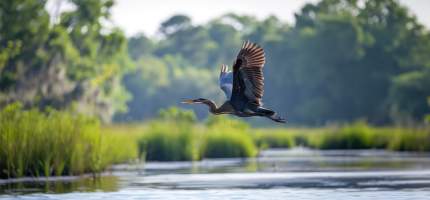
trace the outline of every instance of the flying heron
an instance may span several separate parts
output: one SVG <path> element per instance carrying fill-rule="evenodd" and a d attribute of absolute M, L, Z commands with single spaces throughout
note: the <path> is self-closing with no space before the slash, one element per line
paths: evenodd
<path fill-rule="evenodd" d="M 262 107 L 262 98 L 264 90 L 263 75 L 263 67 L 265 63 L 265 57 L 263 48 L 256 44 L 246 41 L 242 46 L 233 65 L 233 72 L 229 71 L 228 66 L 223 64 L 221 67 L 219 82 L 220 87 L 224 92 L 228 100 L 226 101 L 219 107 L 211 100 L 202 98 L 185 100 L 181 103 L 194 104 L 204 104 L 208 106 L 211 113 L 216 115 L 223 114 L 230 114 L 242 117 L 260 116 L 265 117 L 277 122 L 284 123 L 287 121 L 282 118 L 275 112 L 269 109 Z"/>

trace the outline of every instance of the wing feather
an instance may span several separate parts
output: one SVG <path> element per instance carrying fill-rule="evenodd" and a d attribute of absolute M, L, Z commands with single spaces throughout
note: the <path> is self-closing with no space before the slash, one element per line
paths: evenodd
<path fill-rule="evenodd" d="M 249 102 L 257 106 L 261 106 L 261 100 L 263 96 L 264 90 L 264 82 L 263 69 L 265 62 L 265 54 L 263 48 L 256 44 L 246 41 L 243 45 L 237 56 L 233 69 L 233 95 L 235 99 L 239 99 L 243 100 L 245 99 Z"/>
<path fill-rule="evenodd" d="M 228 99 L 230 99 L 232 94 L 233 80 L 233 74 L 232 72 L 228 70 L 228 66 L 223 64 L 221 67 L 221 70 L 219 79 L 219 83 L 220 87 L 223 91 Z"/>

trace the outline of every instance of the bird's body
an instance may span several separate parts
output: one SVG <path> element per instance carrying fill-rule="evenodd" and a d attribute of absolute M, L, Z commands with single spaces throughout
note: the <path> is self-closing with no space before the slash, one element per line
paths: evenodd
<path fill-rule="evenodd" d="M 264 50 L 256 44 L 247 41 L 242 46 L 233 65 L 233 72 L 229 71 L 227 65 L 222 65 L 219 82 L 221 88 L 224 92 L 228 100 L 219 107 L 211 100 L 201 98 L 190 100 L 185 100 L 184 103 L 202 103 L 209 106 L 209 111 L 213 114 L 230 114 L 242 117 L 247 117 L 258 116 L 267 117 L 277 122 L 285 123 L 285 119 L 280 118 L 274 111 L 262 107 L 262 98 L 264 90 L 263 73 L 263 67 L 265 63 L 265 59 Z"/>

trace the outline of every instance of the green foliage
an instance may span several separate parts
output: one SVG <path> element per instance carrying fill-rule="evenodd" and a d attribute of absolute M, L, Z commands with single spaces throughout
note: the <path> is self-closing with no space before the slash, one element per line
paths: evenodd
<path fill-rule="evenodd" d="M 373 127 L 362 121 L 361 121 L 339 127 L 333 126 L 321 128 L 302 128 L 296 129 L 292 128 L 284 129 L 260 129 L 253 133 L 255 143 L 261 148 L 289 148 L 297 146 L 302 146 L 320 149 L 383 149 L 399 151 L 429 151 L 430 140 L 428 140 L 430 133 L 429 129 L 423 128 L 410 128 L 388 127 Z"/>
<path fill-rule="evenodd" d="M 146 160 L 167 161 L 172 161 L 195 160 L 199 159 L 196 135 L 193 128 L 189 123 L 167 122 L 162 123 L 158 122 L 154 122 L 149 125 L 147 130 L 144 134 L 139 140 L 139 149 L 140 153 L 146 157 Z"/>
<path fill-rule="evenodd" d="M 128 40 L 128 52 L 132 60 L 140 60 L 138 59 L 145 55 L 150 55 L 153 53 L 155 46 L 154 42 L 143 34 L 139 34 L 139 35 L 131 37 Z"/>
<path fill-rule="evenodd" d="M 244 126 L 244 122 L 235 121 L 232 123 L 226 123 L 227 120 L 218 118 L 210 123 L 207 127 L 203 127 L 193 124 L 188 121 L 179 120 L 169 117 L 166 119 L 151 122 L 143 132 L 140 137 L 139 142 L 139 150 L 142 157 L 144 156 L 148 160 L 166 161 L 189 160 L 197 160 L 203 158 L 230 157 L 251 157 L 256 155 L 257 151 L 251 135 L 247 133 L 248 126 Z M 174 113 L 178 110 L 171 108 L 170 111 L 175 110 Z M 242 126 L 237 126 L 239 124 Z"/>
<path fill-rule="evenodd" d="M 171 107 L 167 109 L 161 109 L 159 112 L 158 120 L 150 123 L 142 136 L 138 140 L 138 144 L 140 155 L 140 157 L 144 157 L 148 160 L 168 161 L 196 160 L 200 158 L 199 151 L 199 139 L 196 133 L 196 128 L 192 125 L 196 120 L 195 114 L 191 111 L 180 109 L 176 107 Z"/>
<path fill-rule="evenodd" d="M 325 149 L 367 149 L 372 147 L 371 143 L 372 135 L 371 134 L 373 133 L 365 123 L 359 122 L 351 125 L 339 128 L 332 129 L 327 130 L 328 132 L 324 134 L 319 144 L 318 143 L 318 148 Z"/>
<path fill-rule="evenodd" d="M 430 137 L 430 132 L 428 129 L 408 128 L 380 128 L 372 127 L 363 122 L 356 122 L 356 123 L 338 128 L 336 127 L 326 128 L 322 130 L 322 132 L 315 134 L 308 134 L 308 142 L 310 147 L 321 149 L 384 149 L 400 151 L 429 151 L 430 140 L 427 139 Z"/>
<path fill-rule="evenodd" d="M 260 44 L 265 48 L 267 60 L 265 71 L 265 104 L 291 116 L 290 123 L 302 123 L 316 125 L 322 125 L 332 122 L 352 122 L 358 119 L 365 119 L 371 123 L 379 125 L 402 121 L 398 118 L 409 118 L 419 123 L 429 108 L 424 104 L 428 95 L 427 69 L 430 65 L 430 34 L 405 7 L 393 0 L 372 1 L 323 0 L 307 4 L 295 15 L 297 23 L 290 25 L 274 17 L 259 20 L 251 16 L 240 16 L 233 13 L 224 15 L 202 25 L 194 25 L 189 17 L 181 15 L 172 16 L 161 25 L 160 32 L 162 36 L 160 40 L 143 37 L 129 39 L 129 44 L 133 46 L 133 58 L 139 58 L 138 73 L 133 75 L 132 81 L 126 78 L 125 83 L 135 98 L 127 105 L 131 108 L 129 113 L 122 115 L 120 119 L 131 118 L 135 120 L 153 117 L 156 110 L 177 103 L 171 100 L 192 97 L 212 98 L 219 101 L 225 98 L 215 84 L 220 63 L 231 64 L 243 40 L 251 40 Z M 204 116 L 208 113 L 196 107 L 197 116 Z M 146 104 L 145 110 L 139 105 Z"/>
<path fill-rule="evenodd" d="M 91 1 L 69 0 L 75 9 L 61 13 L 51 18 L 45 8 L 46 1 L 18 0 L 2 0 L 0 4 L 0 117 L 0 177 L 79 174 L 89 172 L 99 172 L 114 163 L 121 163 L 141 157 L 150 160 L 196 160 L 208 157 L 255 157 L 258 148 L 288 148 L 296 146 L 305 146 L 322 149 L 350 149 L 373 148 L 406 151 L 430 151 L 430 131 L 426 128 L 374 127 L 362 122 L 341 126 L 307 129 L 253 129 L 242 121 L 220 116 L 209 117 L 205 125 L 195 125 L 196 117 L 194 113 L 176 108 L 182 98 L 205 97 L 219 102 L 225 98 L 217 84 L 220 63 L 231 64 L 243 40 L 251 40 L 265 47 L 267 58 L 265 72 L 265 104 L 281 113 L 288 113 L 291 122 L 321 125 L 331 122 L 352 122 L 363 118 L 373 124 L 399 123 L 430 121 L 428 102 L 430 94 L 430 34 L 407 9 L 394 0 L 367 1 L 343 0 L 323 0 L 305 5 L 296 15 L 296 24 L 288 24 L 274 17 L 260 20 L 252 16 L 241 16 L 230 13 L 200 25 L 194 25 L 189 17 L 182 15 L 173 16 L 161 24 L 158 39 L 140 35 L 126 39 L 121 29 L 104 27 L 102 22 L 109 21 L 113 0 L 97 0 Z M 158 116 L 158 120 L 140 127 L 104 127 L 100 129 L 98 120 L 91 117 L 55 109 L 75 110 L 88 115 L 96 115 L 106 122 L 115 114 L 118 121 L 138 121 Z M 207 114 L 207 107 L 195 106 L 197 115 L 200 119 Z M 9 104 L 17 100 L 23 104 Z"/>
<path fill-rule="evenodd" d="M 272 129 L 268 128 L 251 129 L 247 126 L 239 126 L 244 122 L 236 121 L 230 123 L 223 117 L 217 117 L 211 119 L 207 126 L 203 127 L 186 123 L 180 123 L 172 121 L 158 121 L 150 123 L 145 129 L 140 131 L 139 138 L 139 146 L 142 156 L 146 156 L 146 160 L 160 160 L 164 161 L 179 160 L 196 160 L 204 158 L 247 157 L 252 157 L 256 155 L 259 149 L 272 148 L 292 148 L 297 146 L 301 146 L 319 149 L 383 149 L 401 151 L 429 151 L 430 140 L 428 140 L 430 133 L 429 129 L 421 129 L 386 127 L 373 127 L 364 122 L 359 122 L 339 127 L 305 128 Z"/>
<path fill-rule="evenodd" d="M 429 113 L 425 115 L 424 119 L 424 123 L 428 125 L 429 123 L 430 125 L 430 113 Z M 427 100 L 428 105 L 430 108 L 430 97 L 428 97 Z"/>
<path fill-rule="evenodd" d="M 19 69 L 19 65 L 33 65 L 35 68 L 42 67 L 42 63 L 46 62 L 48 58 L 46 54 L 46 51 L 41 44 L 48 38 L 49 31 L 49 15 L 44 9 L 44 3 L 28 0 L 21 0 L 17 1 L 2 1 L 0 4 L 0 47 L 1 51 L 0 80 L 0 91 L 13 86 L 21 78 L 23 71 L 28 71 L 29 68 L 23 69 Z"/>
<path fill-rule="evenodd" d="M 189 29 L 187 28 L 191 27 L 191 20 L 188 16 L 182 15 L 175 15 L 170 18 L 162 23 L 160 28 L 160 32 L 165 35 L 168 36 L 170 36 L 175 33 L 179 31 Z"/>
<path fill-rule="evenodd" d="M 151 56 L 142 56 L 137 62 L 137 71 L 124 77 L 124 82 L 127 88 L 133 95 L 133 100 L 128 103 L 129 110 L 128 113 L 116 115 L 116 120 L 121 121 L 140 121 L 144 119 L 154 118 L 160 109 L 166 108 L 175 105 L 179 106 L 181 100 L 185 98 L 202 97 L 212 98 L 216 99 L 221 97 L 222 92 L 216 83 L 218 75 L 206 69 L 190 66 L 182 57 L 178 56 L 167 55 L 161 59 Z M 200 116 L 208 111 L 199 110 L 201 111 L 196 113 Z"/>
<path fill-rule="evenodd" d="M 98 121 L 92 118 L 74 114 L 68 112 L 49 109 L 45 112 L 41 112 L 35 109 L 24 111 L 21 104 L 11 104 L 0 112 L 0 166 L 2 178 L 29 176 L 39 176 L 80 174 L 89 172 L 97 173 L 116 163 L 122 163 L 140 158 L 148 160 L 168 161 L 183 160 L 198 160 L 204 158 L 237 157 L 251 157 L 257 155 L 258 148 L 289 148 L 300 145 L 321 149 L 364 149 L 373 148 L 403 151 L 430 151 L 430 131 L 424 128 L 420 129 L 404 128 L 380 128 L 372 127 L 363 122 L 358 122 L 353 124 L 340 127 L 285 129 L 252 129 L 245 123 L 240 121 L 217 116 L 210 119 L 205 127 L 200 125 L 177 119 L 178 116 L 189 116 L 188 112 L 172 108 L 165 111 L 163 120 L 155 121 L 145 125 L 120 125 L 99 127 Z"/>
<path fill-rule="evenodd" d="M 191 123 L 196 121 L 196 117 L 193 111 L 187 110 L 183 110 L 176 107 L 172 107 L 165 109 L 161 109 L 159 112 L 159 119 L 167 121 L 171 121 L 186 122 Z"/>
<path fill-rule="evenodd" d="M 398 129 L 394 131 L 393 132 L 391 136 L 391 141 L 388 145 L 388 149 L 392 150 L 403 151 L 430 151 L 430 131 L 428 130 L 412 129 Z"/>
<path fill-rule="evenodd" d="M 420 121 L 426 114 L 430 112 L 430 107 L 428 106 L 428 102 L 427 97 L 430 96 L 430 87 L 428 87 L 430 84 L 430 69 L 423 71 L 415 71 L 402 74 L 395 78 L 393 82 L 393 86 L 391 88 L 391 107 L 393 118 L 399 121 L 407 121 L 408 119 L 414 121 Z"/>
<path fill-rule="evenodd" d="M 212 115 L 207 119 L 206 124 L 209 128 L 210 128 L 222 126 L 234 127 L 240 130 L 245 130 L 249 128 L 249 124 L 243 121 L 236 118 L 231 117 L 224 115 Z"/>
<path fill-rule="evenodd" d="M 80 115 L 77 115 L 66 112 L 50 109 L 45 113 L 41 112 L 36 109 L 28 110 L 23 110 L 21 104 L 16 103 L 6 106 L 0 113 L 0 177 L 4 178 L 28 176 L 34 176 L 67 175 L 80 174 L 89 172 L 94 173 L 100 172 L 113 163 L 117 163 L 124 162 L 137 157 L 137 148 L 132 150 L 134 141 L 126 141 L 126 139 L 111 135 L 107 135 L 100 133 L 98 120 Z"/>
<path fill-rule="evenodd" d="M 76 0 L 69 1 L 76 9 L 64 12 L 51 21 L 48 13 L 45 9 L 45 1 L 7 0 L 0 3 L 0 66 L 0 106 L 4 107 L 8 102 L 21 101 L 27 106 L 38 107 L 42 109 L 46 107 L 53 107 L 59 109 L 67 108 L 77 103 L 77 109 L 84 113 L 100 116 L 103 121 L 109 121 L 115 112 L 126 111 L 125 102 L 131 98 L 121 84 L 121 76 L 132 67 L 127 54 L 126 39 L 120 29 L 102 27 L 101 21 L 108 20 L 113 1 L 109 0 L 80 1 Z"/>
<path fill-rule="evenodd" d="M 254 157 L 257 153 L 257 149 L 251 136 L 245 130 L 221 125 L 217 125 L 216 127 L 211 127 L 208 131 L 204 136 L 204 141 L 202 147 L 202 157 L 207 158 L 216 158 L 239 157 Z"/>
<path fill-rule="evenodd" d="M 295 137 L 296 139 L 296 134 L 289 132 L 285 130 L 273 130 L 267 129 L 269 130 L 261 130 L 257 132 L 253 135 L 256 145 L 260 148 L 291 148 L 296 146 L 296 144 Z"/>
<path fill-rule="evenodd" d="M 209 158 L 241 157 L 251 157 L 256 156 L 257 150 L 252 137 L 249 133 L 249 125 L 239 120 L 235 120 L 224 116 L 211 116 L 207 122 L 207 129 L 203 136 L 202 149 L 199 151 L 202 153 L 202 157 Z"/>
<path fill-rule="evenodd" d="M 363 118 L 374 124 L 387 124 L 391 122 L 421 122 L 429 110 L 426 104 L 429 89 L 428 82 L 430 62 L 430 32 L 420 24 L 410 11 L 395 0 L 366 1 L 342 0 L 323 0 L 305 5 L 295 16 L 295 24 L 288 24 L 273 16 L 260 20 L 252 16 L 241 16 L 233 13 L 225 14 L 204 24 L 195 25 L 190 17 L 183 15 L 174 15 L 160 25 L 158 38 L 151 38 L 142 34 L 126 39 L 121 30 L 115 27 L 106 27 L 103 22 L 110 20 L 111 10 L 115 3 L 111 0 L 97 0 L 91 1 L 69 0 L 74 9 L 50 17 L 45 8 L 46 1 L 14 0 L 5 0 L 0 3 L 0 108 L 11 102 L 19 101 L 29 107 L 65 109 L 73 106 L 82 113 L 99 116 L 104 121 L 109 121 L 114 114 L 117 121 L 138 121 L 155 117 L 159 109 L 177 105 L 182 98 L 205 97 L 219 102 L 225 98 L 217 86 L 218 68 L 222 63 L 231 65 L 243 40 L 251 40 L 265 47 L 267 58 L 265 73 L 265 104 L 291 116 L 290 123 L 302 123 L 316 125 L 323 125 L 330 122 L 351 122 Z M 207 115 L 206 109 L 196 108 L 197 117 L 201 118 Z"/>

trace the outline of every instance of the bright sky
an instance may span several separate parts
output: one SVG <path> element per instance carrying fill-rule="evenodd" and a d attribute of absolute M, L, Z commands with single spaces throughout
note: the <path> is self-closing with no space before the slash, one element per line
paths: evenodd
<path fill-rule="evenodd" d="M 282 20 L 290 22 L 294 22 L 294 13 L 298 11 L 306 2 L 316 2 L 319 0 L 211 0 L 213 1 L 205 0 L 116 0 L 116 4 L 113 8 L 112 16 L 114 24 L 122 28 L 128 36 L 141 32 L 151 35 L 155 34 L 161 22 L 167 19 L 174 14 L 184 14 L 190 16 L 195 24 L 199 24 L 204 23 L 212 19 L 228 12 L 232 12 L 240 14 L 254 15 L 261 19 L 271 15 L 275 15 Z M 430 0 L 400 0 L 400 2 L 408 7 L 417 16 L 419 21 L 430 28 Z M 49 0 L 51 4 L 55 0 Z"/>

